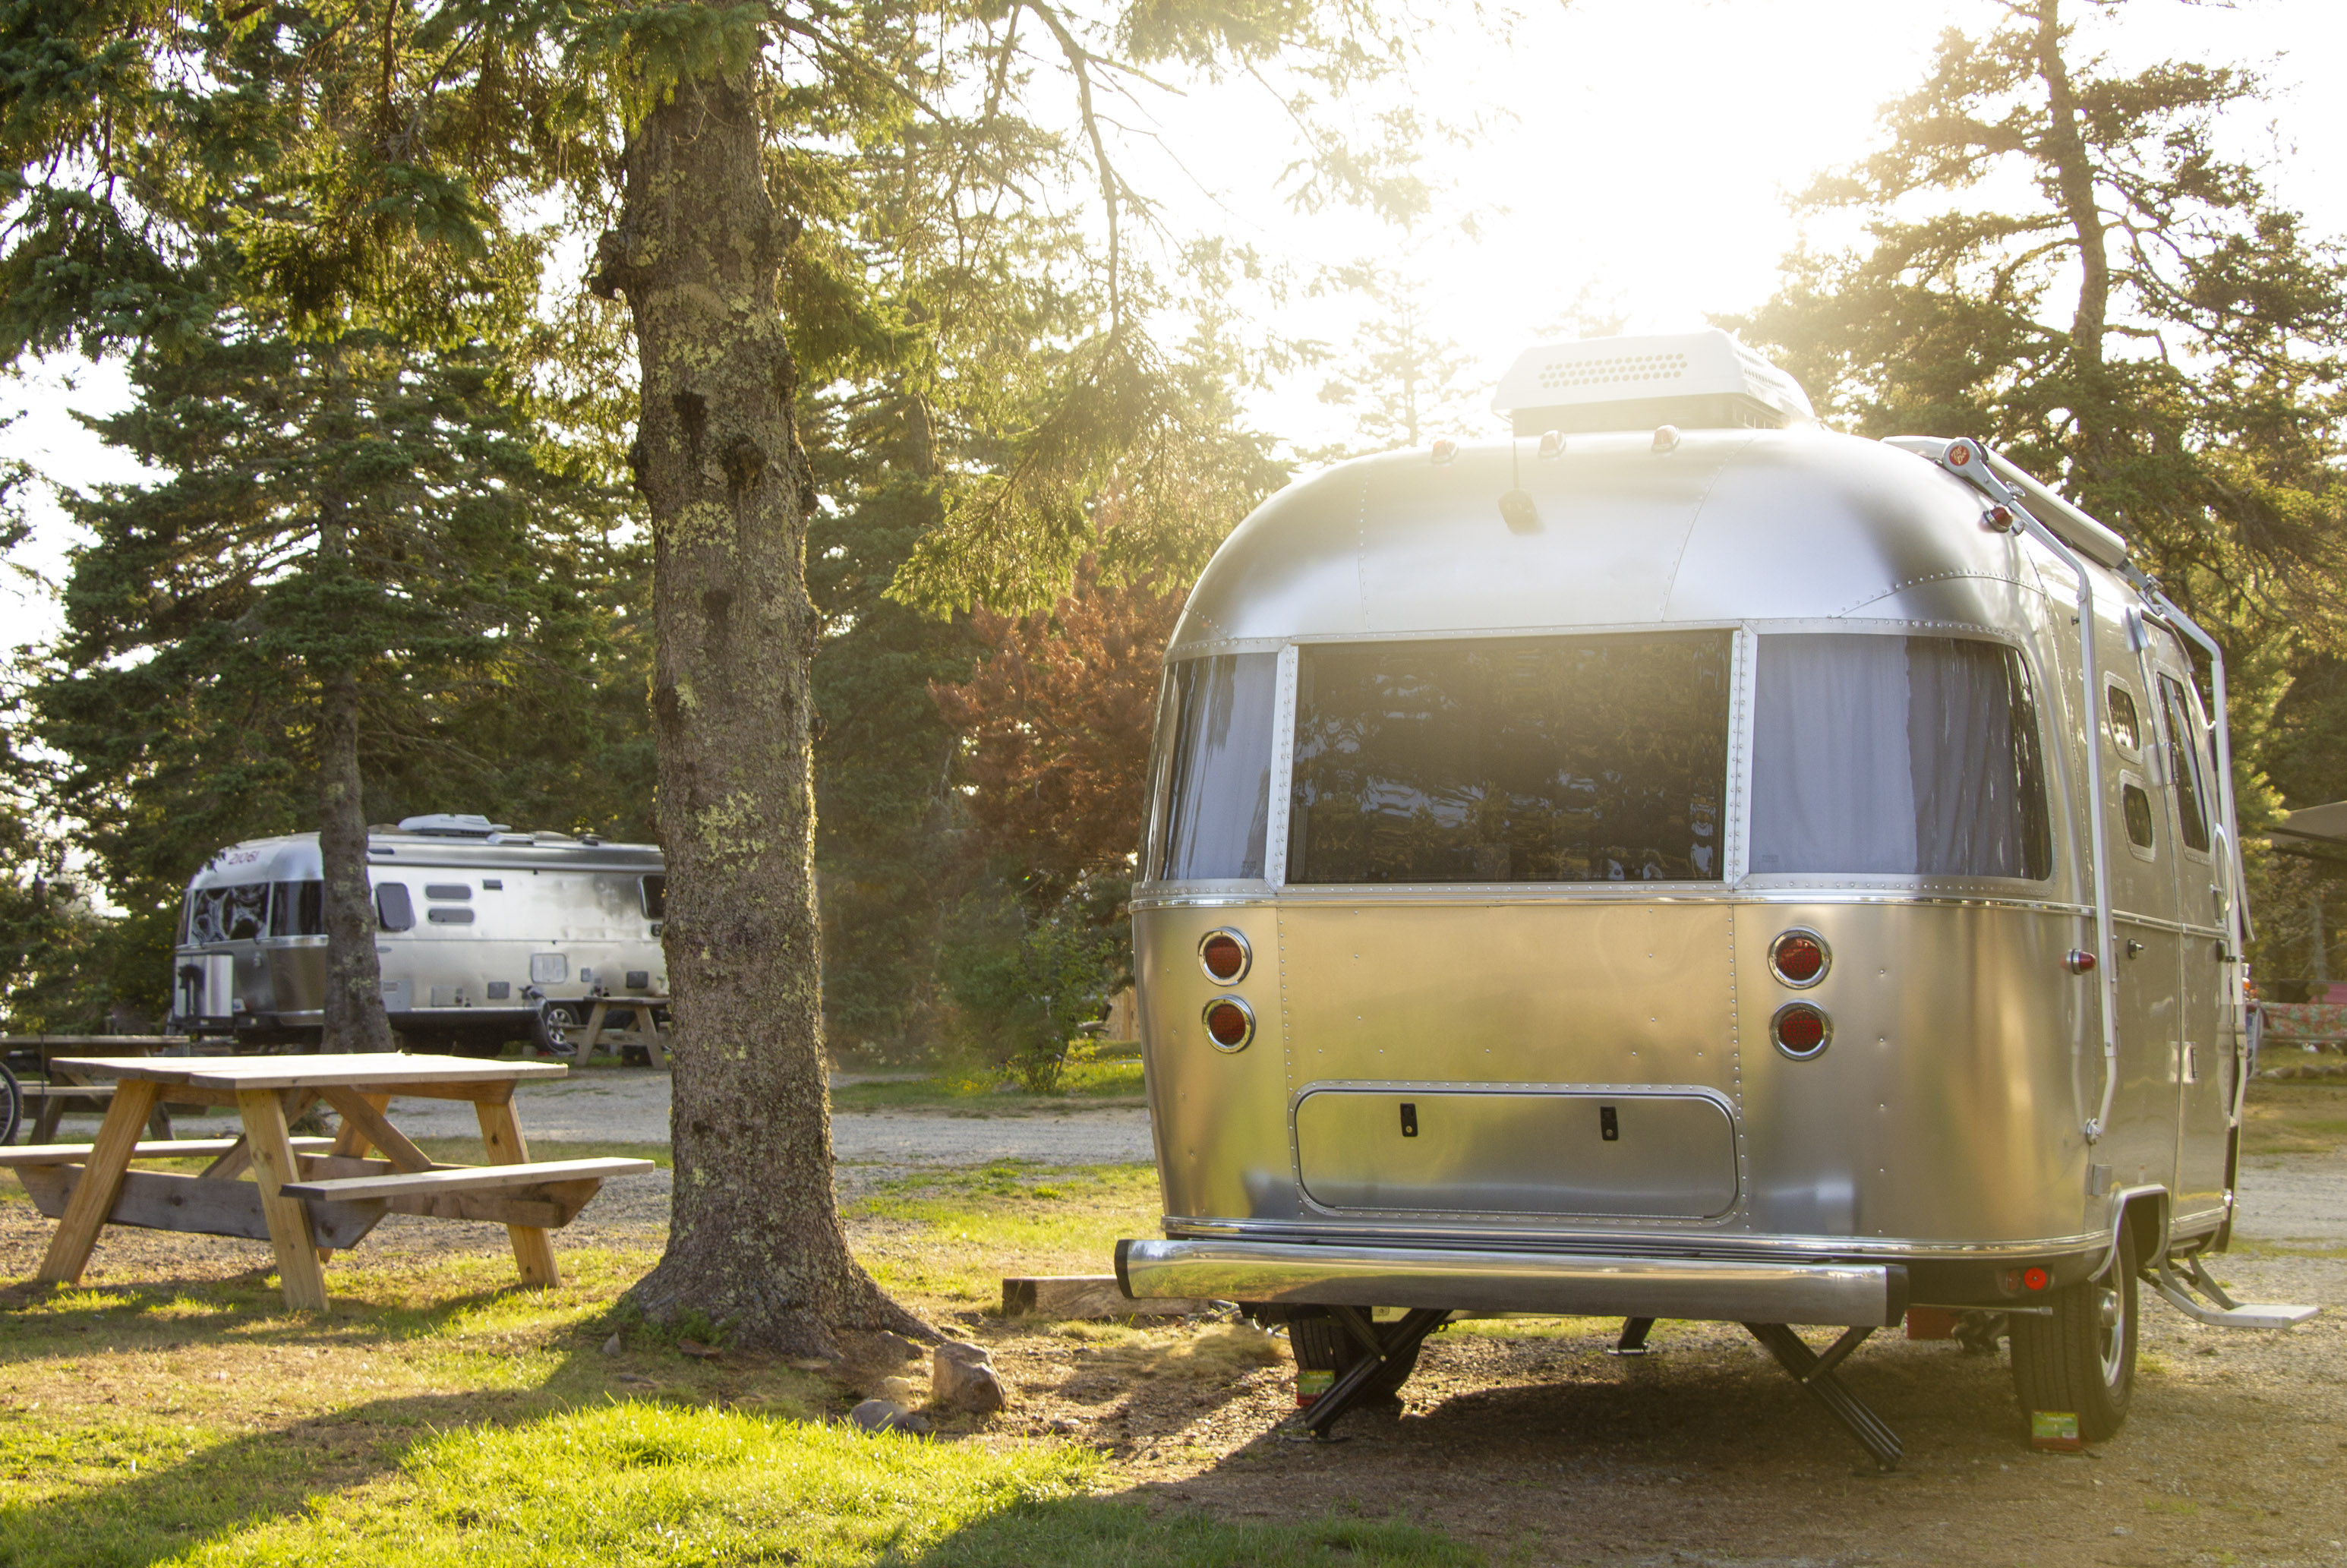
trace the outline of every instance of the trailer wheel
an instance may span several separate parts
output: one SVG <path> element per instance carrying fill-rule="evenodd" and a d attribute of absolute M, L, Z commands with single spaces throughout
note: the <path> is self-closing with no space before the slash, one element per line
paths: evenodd
<path fill-rule="evenodd" d="M 5 1061 L 0 1061 L 0 1144 L 14 1144 L 21 1116 L 22 1096 L 18 1081 Z"/>
<path fill-rule="evenodd" d="M 2132 1227 L 2122 1222 L 2114 1262 L 2102 1276 L 2052 1293 L 2050 1316 L 2014 1313 L 2010 1319 L 2014 1379 L 2023 1413 L 2041 1410 L 2075 1412 L 2081 1439 L 2100 1441 L 2114 1436 L 2124 1424 L 2131 1401 L 2137 1351 L 2138 1312 L 2137 1249 Z"/>
<path fill-rule="evenodd" d="M 1317 1309 L 1299 1310 L 1288 1322 L 1291 1350 L 1299 1369 L 1330 1371 L 1340 1377 L 1365 1354 L 1360 1346 L 1335 1318 Z M 1394 1360 L 1371 1383 L 1367 1394 L 1372 1399 L 1394 1398 L 1414 1369 L 1420 1346 L 1413 1345 L 1407 1354 Z"/>
<path fill-rule="evenodd" d="M 532 1018 L 530 1041 L 538 1053 L 569 1056 L 574 1055 L 574 1049 L 567 1038 L 566 1031 L 580 1027 L 581 1020 L 577 1010 L 568 1005 L 557 1003 L 544 1007 Z"/>

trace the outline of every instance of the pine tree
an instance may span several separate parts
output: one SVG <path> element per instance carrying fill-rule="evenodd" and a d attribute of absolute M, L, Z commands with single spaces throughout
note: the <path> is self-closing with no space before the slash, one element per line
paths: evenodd
<path fill-rule="evenodd" d="M 374 973 L 374 921 L 364 870 L 367 812 L 361 761 L 369 752 L 423 754 L 477 739 L 453 733 L 447 710 L 477 691 L 527 686 L 528 662 L 548 599 L 539 563 L 564 556 L 596 507 L 594 492 L 541 464 L 534 434 L 515 409 L 494 355 L 477 344 L 427 354 L 366 333 L 310 342 L 261 332 L 133 361 L 134 408 L 94 424 L 105 439 L 169 477 L 152 485 L 110 485 L 67 502 L 93 539 L 74 556 L 56 674 L 36 692 L 43 738 L 71 761 L 57 794 L 81 820 L 110 884 L 149 916 L 176 908 L 179 884 L 220 845 L 260 832 L 320 825 L 332 965 L 326 1036 L 343 1049 L 390 1049 Z"/>
<path fill-rule="evenodd" d="M 1796 253 L 1781 292 L 1736 326 L 1776 348 L 1834 420 L 1867 436 L 1920 432 L 1985 438 L 2130 538 L 2139 561 L 2225 646 L 2232 689 L 2237 783 L 2244 826 L 2253 832 L 2273 804 L 2262 775 L 2270 719 L 2293 671 L 2347 651 L 2347 482 L 2340 468 L 2347 406 L 2347 259 L 2273 200 L 2260 171 L 2220 152 L 2220 124 L 2261 101 L 2262 82 L 2243 70 L 2180 60 L 2118 73 L 2093 52 L 2081 27 L 2119 26 L 2134 0 L 1981 0 L 1982 25 L 1941 36 L 1925 83 L 1882 109 L 1883 145 L 1859 166 L 1818 182 L 1801 201 L 1810 214 L 1859 214 L 1868 238 L 1854 249 Z"/>

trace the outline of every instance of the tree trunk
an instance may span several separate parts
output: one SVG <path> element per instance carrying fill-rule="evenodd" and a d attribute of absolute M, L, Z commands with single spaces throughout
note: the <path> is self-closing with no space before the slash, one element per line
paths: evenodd
<path fill-rule="evenodd" d="M 2106 466 L 2117 442 L 2105 370 L 2105 350 L 2111 281 L 2106 225 L 2096 191 L 2094 169 L 2080 129 L 2078 106 L 2063 54 L 2058 0 L 2037 0 L 2039 73 L 2047 88 L 2048 134 L 2042 158 L 2051 164 L 2063 215 L 2075 237 L 2081 269 L 2080 291 L 2071 333 L 2071 357 L 2077 385 L 2073 413 L 2077 416 L 2083 439 L 2082 459 L 2089 477 Z"/>
<path fill-rule="evenodd" d="M 326 927 L 328 972 L 322 1050 L 332 1051 L 389 1051 L 396 1048 L 382 1002 L 374 913 L 367 868 L 367 835 L 358 759 L 358 693 L 354 674 L 342 668 L 326 672 L 322 679 L 319 811 L 324 922 Z M 329 551 L 340 548 L 339 530 L 329 527 Z"/>
<path fill-rule="evenodd" d="M 683 81 L 635 128 L 627 149 L 620 228 L 600 241 L 595 291 L 626 297 L 639 344 L 642 403 L 633 463 L 651 513 L 655 555 L 656 658 L 652 698 L 658 759 L 658 823 L 668 866 L 665 950 L 675 1024 L 671 1124 L 675 1182 L 670 1242 L 661 1262 L 631 1293 L 646 1314 L 666 1321 L 689 1309 L 723 1326 L 735 1344 L 824 1356 L 842 1331 L 930 1332 L 883 1294 L 850 1255 L 836 1209 L 821 1022 L 818 929 L 812 868 L 811 665 L 817 628 L 803 560 L 811 477 L 793 425 L 795 365 L 785 343 L 774 285 L 795 226 L 777 212 L 764 185 L 757 79 L 747 70 Z"/>

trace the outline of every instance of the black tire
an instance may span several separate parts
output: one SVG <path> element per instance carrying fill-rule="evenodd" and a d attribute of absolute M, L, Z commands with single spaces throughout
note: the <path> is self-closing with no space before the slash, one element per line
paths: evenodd
<path fill-rule="evenodd" d="M 531 1042 L 538 1051 L 568 1057 L 575 1054 L 575 1048 L 565 1036 L 565 1031 L 581 1027 L 582 1020 L 578 1009 L 563 1003 L 553 1003 L 541 1008 L 531 1021 Z"/>
<path fill-rule="evenodd" d="M 1336 1318 L 1320 1312 L 1308 1316 L 1299 1314 L 1289 1319 L 1290 1348 L 1299 1369 L 1331 1371 L 1341 1378 L 1367 1352 Z M 1378 1399 L 1396 1396 L 1414 1369 L 1422 1341 L 1405 1355 L 1393 1360 L 1371 1381 L 1368 1397 Z"/>
<path fill-rule="evenodd" d="M 4 1062 L 0 1062 L 0 1145 L 14 1144 L 20 1123 L 23 1098 L 18 1081 Z"/>
<path fill-rule="evenodd" d="M 2010 1319 L 2014 1381 L 2022 1411 L 2075 1411 L 2081 1439 L 2096 1442 L 2114 1437 L 2123 1425 L 2131 1403 L 2137 1352 L 2138 1323 L 2137 1255 L 2132 1228 L 2122 1222 L 2116 1254 L 2109 1268 L 2096 1278 L 2051 1293 L 2051 1316 L 2014 1313 Z"/>

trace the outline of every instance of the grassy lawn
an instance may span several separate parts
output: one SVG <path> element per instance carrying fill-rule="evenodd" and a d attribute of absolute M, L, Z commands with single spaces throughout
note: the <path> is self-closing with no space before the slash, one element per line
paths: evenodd
<path fill-rule="evenodd" d="M 52 1293 L 20 1286 L 0 1296 L 0 1566 L 93 1568 L 155 1564 L 1005 1564 L 1446 1565 L 1481 1563 L 1481 1556 L 1424 1530 L 1342 1516 L 1288 1523 L 1223 1523 L 1120 1497 L 1109 1460 L 1094 1448 L 1052 1437 L 1020 1439 L 961 1418 L 935 1439 L 863 1435 L 835 1421 L 863 1388 L 738 1349 L 701 1360 L 617 1307 L 622 1290 L 653 1263 L 651 1249 L 563 1248 L 566 1285 L 553 1293 L 518 1290 L 503 1255 L 354 1255 L 330 1270 L 335 1309 L 322 1317 L 282 1314 L 272 1276 L 118 1283 Z M 887 1284 L 936 1322 L 992 1304 L 1002 1273 L 1096 1271 L 1116 1235 L 1148 1234 L 1158 1203 L 1148 1167 L 1072 1170 L 1006 1163 L 897 1182 L 868 1195 L 853 1212 L 862 1255 Z M 1055 1330 L 1093 1365 L 1147 1378 L 1226 1379 L 1276 1355 L 1252 1328 L 1066 1324 Z"/>
<path fill-rule="evenodd" d="M 2347 1148 L 2347 1082 L 2319 1080 L 2275 1080 L 2260 1078 L 2250 1083 L 2244 1104 L 2243 1149 L 2246 1153 L 2325 1153 Z"/>
<path fill-rule="evenodd" d="M 1066 1108 L 1071 1104 L 1138 1106 L 1143 1102 L 1143 1070 L 1138 1059 L 1070 1062 L 1058 1092 L 1040 1096 L 1018 1090 L 1015 1084 L 981 1071 L 947 1071 L 922 1078 L 850 1083 L 834 1090 L 832 1099 L 835 1110 L 942 1109 L 973 1114 L 1016 1113 Z"/>

